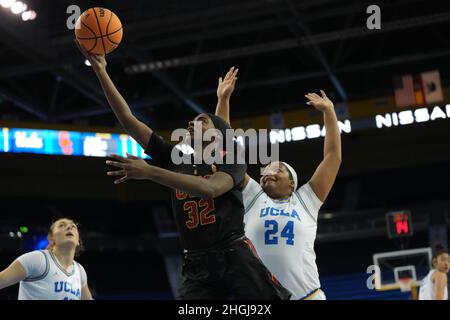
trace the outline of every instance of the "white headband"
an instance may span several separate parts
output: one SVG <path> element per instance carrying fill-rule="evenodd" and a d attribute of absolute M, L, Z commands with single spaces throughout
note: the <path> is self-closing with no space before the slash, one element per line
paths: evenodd
<path fill-rule="evenodd" d="M 280 162 L 283 164 L 284 164 L 291 174 L 294 182 L 294 193 L 297 189 L 298 183 L 298 180 L 297 175 L 295 171 L 290 165 L 285 162 Z"/>

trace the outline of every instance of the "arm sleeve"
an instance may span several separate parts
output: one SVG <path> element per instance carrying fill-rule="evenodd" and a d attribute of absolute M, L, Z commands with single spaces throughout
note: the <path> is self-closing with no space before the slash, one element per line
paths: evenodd
<path fill-rule="evenodd" d="M 243 190 L 242 195 L 243 193 L 243 201 L 246 212 L 253 201 L 259 194 L 262 190 L 262 188 L 259 183 L 254 180 L 251 177 L 246 186 Z"/>
<path fill-rule="evenodd" d="M 151 136 L 147 147 L 145 153 L 151 157 L 155 161 L 156 161 L 158 165 L 164 168 L 168 169 L 172 168 L 173 164 L 171 157 L 172 149 L 175 147 L 166 141 L 159 135 L 153 132 Z"/>
<path fill-rule="evenodd" d="M 79 269 L 80 267 L 81 279 L 81 283 L 82 287 L 86 286 L 87 284 L 87 276 L 86 272 L 84 268 L 81 264 L 78 263 Z"/>
<path fill-rule="evenodd" d="M 297 191 L 297 192 L 300 197 L 302 204 L 306 206 L 306 208 L 316 221 L 317 221 L 318 214 L 319 210 L 323 203 L 317 196 L 314 192 L 309 184 L 310 183 L 307 183 L 300 187 Z"/>
<path fill-rule="evenodd" d="M 33 251 L 28 253 L 24 254 L 17 258 L 17 260 L 22 266 L 25 270 L 26 274 L 26 280 L 32 280 L 40 278 L 44 276 L 48 273 L 49 265 L 46 257 L 44 251 Z"/>

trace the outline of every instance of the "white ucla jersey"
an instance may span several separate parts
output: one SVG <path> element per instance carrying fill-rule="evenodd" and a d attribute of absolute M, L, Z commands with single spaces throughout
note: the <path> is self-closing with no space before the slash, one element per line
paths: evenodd
<path fill-rule="evenodd" d="M 325 299 L 325 295 L 320 289 L 320 284 L 314 245 L 317 229 L 317 220 L 318 212 L 322 204 L 308 184 L 302 186 L 287 199 L 283 200 L 276 200 L 269 197 L 255 180 L 251 179 L 243 191 L 243 199 L 246 213 L 244 217 L 246 235 L 252 242 L 261 260 L 269 270 L 280 282 L 284 287 L 292 292 L 292 299 L 306 299 L 310 300 Z"/>
<path fill-rule="evenodd" d="M 434 269 L 429 272 L 425 278 L 423 278 L 421 284 L 419 294 L 419 300 L 436 300 L 435 287 L 433 279 L 433 276 L 436 270 Z M 444 300 L 448 300 L 448 289 L 446 286 L 444 293 Z"/>
<path fill-rule="evenodd" d="M 18 300 L 81 300 L 81 290 L 87 283 L 87 277 L 84 268 L 78 263 L 74 261 L 71 269 L 69 273 L 60 265 L 56 256 L 51 252 L 47 250 L 35 251 L 24 254 L 17 259 L 26 271 L 26 278 L 20 283 Z"/>

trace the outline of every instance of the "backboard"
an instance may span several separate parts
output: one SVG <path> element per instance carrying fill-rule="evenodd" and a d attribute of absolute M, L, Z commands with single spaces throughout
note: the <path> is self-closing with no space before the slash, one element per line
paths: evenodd
<path fill-rule="evenodd" d="M 402 280 L 411 279 L 413 288 L 421 285 L 421 280 L 427 275 L 431 268 L 432 252 L 431 248 L 417 248 L 419 249 L 402 250 L 389 252 L 377 253 L 373 255 L 373 264 L 379 267 L 375 274 L 375 288 L 380 291 L 404 289 L 402 285 Z"/>

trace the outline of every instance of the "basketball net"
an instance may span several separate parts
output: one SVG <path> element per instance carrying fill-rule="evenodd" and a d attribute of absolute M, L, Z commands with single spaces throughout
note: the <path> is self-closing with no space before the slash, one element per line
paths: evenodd
<path fill-rule="evenodd" d="M 412 288 L 413 279 L 411 278 L 401 278 L 400 280 L 399 278 L 399 283 L 401 292 L 410 292 Z"/>

